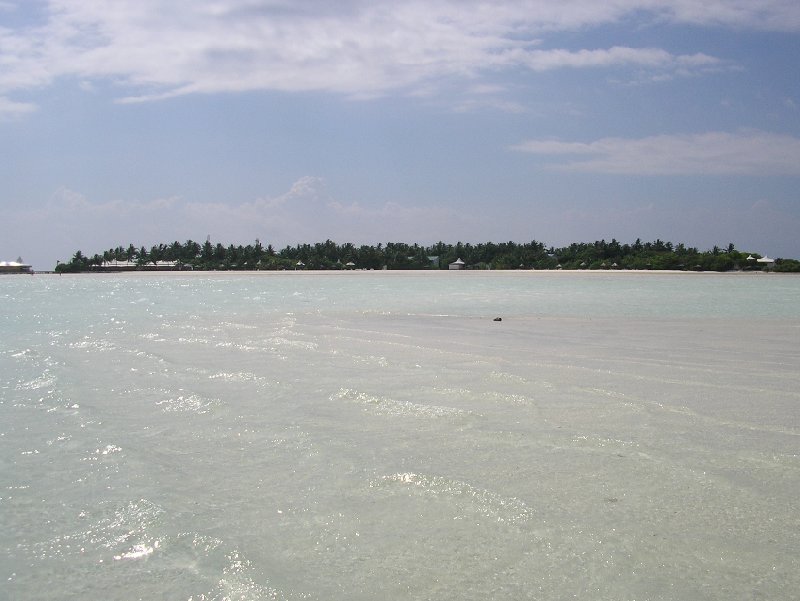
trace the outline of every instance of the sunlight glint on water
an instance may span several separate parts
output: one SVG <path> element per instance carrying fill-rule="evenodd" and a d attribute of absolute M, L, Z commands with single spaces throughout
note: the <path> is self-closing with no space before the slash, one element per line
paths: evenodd
<path fill-rule="evenodd" d="M 343 274 L 226 274 L 3 277 L 0 281 L 0 586 L 9 599 L 617 599 L 788 599 L 800 589 L 800 278 L 765 275 L 366 272 Z"/>

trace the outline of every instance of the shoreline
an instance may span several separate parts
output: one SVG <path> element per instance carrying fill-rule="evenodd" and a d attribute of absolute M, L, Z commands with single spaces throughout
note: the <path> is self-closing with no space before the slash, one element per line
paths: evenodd
<path fill-rule="evenodd" d="M 800 274 L 791 272 L 759 271 L 729 271 L 723 272 L 711 271 L 665 270 L 596 270 L 582 269 L 560 270 L 524 270 L 520 269 L 497 270 L 353 270 L 171 270 L 91 271 L 59 274 L 53 271 L 37 271 L 27 274 L 10 274 L 8 275 L 83 276 L 130 276 L 141 277 L 164 276 L 170 277 L 191 276 L 283 276 L 331 276 L 379 274 L 389 277 L 406 275 L 411 276 L 450 274 L 459 274 L 452 277 L 465 277 L 464 274 L 479 274 L 483 275 L 565 277 L 571 274 L 617 277 L 627 275 L 651 277 L 660 275 L 699 276 L 725 276 L 729 277 L 740 276 L 796 276 Z"/>

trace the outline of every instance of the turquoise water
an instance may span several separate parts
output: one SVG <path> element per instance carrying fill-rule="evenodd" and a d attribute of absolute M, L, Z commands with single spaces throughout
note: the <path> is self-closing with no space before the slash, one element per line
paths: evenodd
<path fill-rule="evenodd" d="M 11 307 L 34 303 L 28 310 L 55 308 L 53 317 L 67 318 L 85 311 L 140 313 L 157 309 L 182 316 L 186 310 L 250 312 L 323 311 L 342 312 L 425 313 L 476 316 L 498 312 L 514 315 L 596 317 L 607 316 L 721 318 L 765 317 L 800 318 L 800 277 L 771 274 L 705 274 L 522 272 L 355 272 L 351 273 L 304 273 L 244 275 L 234 274 L 194 275 L 134 275 L 20 278 L 4 280 L 2 291 Z"/>
<path fill-rule="evenodd" d="M 0 598 L 21 599 L 789 599 L 799 590 L 800 506 L 800 278 L 760 274 L 362 273 L 206 274 L 4 277 L 0 286 Z"/>

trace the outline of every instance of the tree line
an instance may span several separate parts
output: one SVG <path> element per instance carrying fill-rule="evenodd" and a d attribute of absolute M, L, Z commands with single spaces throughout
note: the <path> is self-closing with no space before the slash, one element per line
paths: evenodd
<path fill-rule="evenodd" d="M 537 241 L 469 244 L 460 242 L 453 244 L 441 242 L 427 246 L 394 242 L 357 246 L 352 243 L 338 244 L 330 240 L 321 243 L 292 245 L 276 251 L 270 243 L 265 247 L 257 238 L 253 244 L 241 245 L 214 243 L 209 238 L 202 244 L 190 240 L 150 246 L 119 246 L 89 256 L 78 250 L 68 262 L 58 262 L 56 272 L 103 271 L 115 264 L 144 269 L 169 266 L 178 269 L 209 270 L 246 270 L 429 269 L 448 269 L 449 264 L 461 258 L 468 269 L 607 269 L 723 271 L 763 269 L 763 265 L 755 261 L 762 255 L 737 250 L 733 244 L 701 251 L 696 248 L 664 241 L 643 242 L 638 239 L 632 244 L 601 240 L 590 243 L 573 243 L 568 246 L 556 248 Z M 800 261 L 789 259 L 777 259 L 773 268 L 777 271 L 800 271 Z"/>

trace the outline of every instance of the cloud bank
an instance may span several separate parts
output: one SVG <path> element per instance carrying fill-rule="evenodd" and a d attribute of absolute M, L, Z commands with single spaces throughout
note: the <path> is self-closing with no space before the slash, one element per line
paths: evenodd
<path fill-rule="evenodd" d="M 138 200 L 134 199 L 92 200 L 81 193 L 67 188 L 59 189 L 46 204 L 37 208 L 16 207 L 6 211 L 6 217 L 19 225 L 0 241 L 5 248 L 15 248 L 38 269 L 52 269 L 51 260 L 32 254 L 30 241 L 41 238 L 41 224 L 59 224 L 49 235 L 50 254 L 65 262 L 78 249 L 89 254 L 131 243 L 137 246 L 191 239 L 202 242 L 208 234 L 214 242 L 246 244 L 258 239 L 277 248 L 298 243 L 308 243 L 332 239 L 362 244 L 392 241 L 432 241 L 455 226 L 467 240 L 479 234 L 479 224 L 473 219 L 445 206 L 402 205 L 391 201 L 379 206 L 363 206 L 357 203 L 344 203 L 331 196 L 324 181 L 319 177 L 307 176 L 298 180 L 283 194 L 239 202 L 197 202 L 177 197 Z"/>
<path fill-rule="evenodd" d="M 556 140 L 527 140 L 511 148 L 515 150 L 548 158 L 550 168 L 578 172 L 639 175 L 800 175 L 800 139 L 791 136 L 754 130 L 735 132 L 712 132 L 697 134 L 651 136 L 637 139 L 605 138 L 590 142 L 568 142 Z"/>
<path fill-rule="evenodd" d="M 469 81 L 486 73 L 515 68 L 542 71 L 565 68 L 602 68 L 636 66 L 661 75 L 698 73 L 721 66 L 725 59 L 698 52 L 677 55 L 665 49 L 616 46 L 605 48 L 569 48 L 547 47 L 553 33 L 578 30 L 635 19 L 639 24 L 678 23 L 762 30 L 800 31 L 800 5 L 793 1 L 712 0 L 702 3 L 686 0 L 621 0 L 605 3 L 594 0 L 481 2 L 475 1 L 406 2 L 349 0 L 340 3 L 239 0 L 49 0 L 37 14 L 28 2 L 4 3 L 7 13 L 25 13 L 27 24 L 0 31 L 0 114 L 30 109 L 10 98 L 13 94 L 49 86 L 60 79 L 107 80 L 119 87 L 118 99 L 123 102 L 145 101 L 196 93 L 237 92 L 253 90 L 330 92 L 363 99 L 393 93 L 420 93 L 444 79 Z"/>

